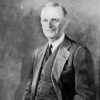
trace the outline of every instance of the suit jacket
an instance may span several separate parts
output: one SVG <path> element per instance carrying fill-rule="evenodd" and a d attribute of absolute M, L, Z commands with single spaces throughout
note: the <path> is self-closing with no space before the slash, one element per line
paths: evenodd
<path fill-rule="evenodd" d="M 52 85 L 53 83 L 54 88 L 58 98 L 58 100 L 94 100 L 94 86 L 95 88 L 94 81 L 93 66 L 91 56 L 88 50 L 83 46 L 79 44 L 65 36 L 64 40 L 60 46 L 54 61 L 52 70 L 51 75 Z M 30 75 L 29 81 L 26 89 L 25 90 L 24 96 L 24 100 L 35 100 L 36 90 L 39 79 L 40 72 L 41 68 L 42 60 L 43 62 L 44 55 L 46 51 L 48 43 L 44 45 L 35 50 L 33 54 L 33 60 L 32 69 Z"/>

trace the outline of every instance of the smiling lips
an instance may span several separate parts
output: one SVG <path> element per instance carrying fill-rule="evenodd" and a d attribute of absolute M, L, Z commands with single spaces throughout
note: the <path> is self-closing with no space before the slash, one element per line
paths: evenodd
<path fill-rule="evenodd" d="M 52 32 L 53 32 L 57 29 L 53 29 L 51 30 L 47 30 L 45 31 Z"/>
<path fill-rule="evenodd" d="M 55 32 L 52 30 L 47 30 L 47 32 Z"/>

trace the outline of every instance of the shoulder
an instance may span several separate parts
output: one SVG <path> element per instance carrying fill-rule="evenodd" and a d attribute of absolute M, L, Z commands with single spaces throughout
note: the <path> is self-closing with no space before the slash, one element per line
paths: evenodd
<path fill-rule="evenodd" d="M 85 59 L 86 57 L 86 56 L 90 55 L 90 52 L 87 47 L 82 44 L 79 43 L 73 40 L 69 40 L 71 41 L 71 47 L 69 49 L 70 53 L 74 56 L 74 59 Z"/>
<path fill-rule="evenodd" d="M 79 43 L 75 41 L 70 39 L 71 44 L 71 48 L 70 46 L 69 51 L 76 53 L 77 52 L 82 50 L 83 51 L 89 50 L 87 48 L 87 47 L 82 44 Z"/>
<path fill-rule="evenodd" d="M 83 45 L 76 42 L 74 42 L 72 48 L 74 48 L 74 52 L 75 56 L 79 55 L 80 56 L 85 56 L 88 51 L 87 47 Z"/>
<path fill-rule="evenodd" d="M 75 57 L 77 55 L 81 56 L 85 56 L 87 52 L 89 52 L 88 48 L 85 46 L 76 42 L 72 44 L 74 45 L 72 46 L 75 50 Z"/>
<path fill-rule="evenodd" d="M 65 37 L 65 41 L 64 39 L 65 43 L 64 41 L 64 46 L 72 55 L 76 55 L 77 57 L 77 53 L 79 55 L 84 52 L 84 55 L 86 51 L 87 52 L 88 51 L 87 47 L 82 44 L 75 41 L 66 36 Z"/>
<path fill-rule="evenodd" d="M 41 52 L 46 45 L 47 44 L 44 44 L 40 46 L 34 50 L 33 55 L 33 56 L 37 56 L 40 52 L 41 54 Z"/>
<path fill-rule="evenodd" d="M 74 59 L 73 60 L 75 65 L 77 65 L 77 66 L 81 64 L 82 63 L 87 62 L 91 62 L 92 61 L 92 57 L 90 52 L 88 48 L 85 46 L 76 42 L 75 42 L 72 47 L 73 48 L 74 48 L 72 52 L 73 52 L 73 55 Z"/>

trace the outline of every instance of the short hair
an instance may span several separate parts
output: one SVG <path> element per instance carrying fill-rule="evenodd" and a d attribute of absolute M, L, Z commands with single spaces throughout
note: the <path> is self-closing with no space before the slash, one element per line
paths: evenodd
<path fill-rule="evenodd" d="M 63 12 L 64 18 L 67 14 L 67 10 L 66 12 L 65 6 L 64 8 L 61 4 L 54 2 L 49 2 L 45 4 L 43 8 L 48 7 L 61 7 L 61 8 Z"/>

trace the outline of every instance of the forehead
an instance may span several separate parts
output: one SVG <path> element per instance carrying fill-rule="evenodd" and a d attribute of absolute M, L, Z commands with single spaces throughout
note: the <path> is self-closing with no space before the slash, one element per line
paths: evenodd
<path fill-rule="evenodd" d="M 49 18 L 47 19 L 52 18 L 58 18 L 62 19 L 63 17 L 63 13 L 62 8 L 58 6 L 59 7 L 46 7 L 42 9 L 41 14 L 41 18 Z"/>

